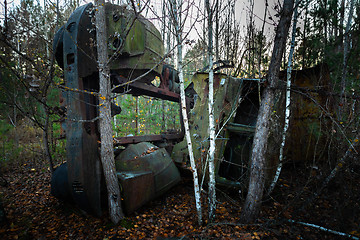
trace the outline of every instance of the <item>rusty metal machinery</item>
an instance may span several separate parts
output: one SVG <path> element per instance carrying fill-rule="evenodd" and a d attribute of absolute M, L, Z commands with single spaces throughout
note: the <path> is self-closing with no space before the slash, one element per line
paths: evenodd
<path fill-rule="evenodd" d="M 97 125 L 97 97 L 90 93 L 97 92 L 99 83 L 96 58 L 96 43 L 92 4 L 88 4 L 75 10 L 64 27 L 58 31 L 53 42 L 57 61 L 64 71 L 66 116 L 67 163 L 56 170 L 53 175 L 52 182 L 52 191 L 55 196 L 72 200 L 83 209 L 98 216 L 102 215 L 102 205 L 105 201 L 104 186 L 98 148 L 99 136 Z M 175 70 L 170 66 L 162 64 L 163 46 L 159 32 L 152 24 L 141 16 L 137 16 L 125 7 L 107 4 L 106 9 L 108 32 L 108 53 L 111 60 L 111 79 L 114 92 L 131 94 L 136 96 L 145 95 L 178 103 L 180 99 L 178 92 L 178 78 Z M 116 158 L 116 162 L 119 180 L 124 193 L 124 202 L 125 212 L 129 213 L 148 201 L 167 190 L 179 181 L 180 176 L 174 164 L 189 169 L 185 143 L 182 131 L 177 133 L 114 138 L 115 145 L 131 146 Z M 196 73 L 192 79 L 192 83 L 187 90 L 187 105 L 193 107 L 189 117 L 191 125 L 191 134 L 195 148 L 195 155 L 200 166 L 204 165 L 205 159 L 203 155 L 208 145 L 207 136 L 207 109 L 208 73 Z M 220 130 L 223 124 L 232 122 L 234 118 L 232 114 L 238 105 L 237 103 L 243 86 L 244 81 L 221 74 L 215 74 L 215 103 L 216 129 Z M 168 154 L 161 147 L 154 152 L 135 160 L 134 153 L 147 152 L 151 146 L 143 142 L 172 142 L 176 146 L 167 148 Z M 217 160 L 223 156 L 229 133 L 223 128 L 217 142 L 220 147 L 216 151 Z M 150 83 L 156 76 L 160 78 L 160 85 L 156 87 Z M 221 162 L 217 161 L 217 172 L 220 167 Z M 192 98 L 198 99 L 193 103 Z M 132 81 L 140 76 L 138 80 Z M 151 161 L 146 159 L 157 159 Z M 232 185 L 237 186 L 236 182 Z"/>
<path fill-rule="evenodd" d="M 78 8 L 73 12 L 68 21 L 55 35 L 53 46 L 57 62 L 64 71 L 64 86 L 66 90 L 63 95 L 66 108 L 66 135 L 67 163 L 54 172 L 52 180 L 52 193 L 59 198 L 72 200 L 81 208 L 98 216 L 102 215 L 102 206 L 104 202 L 104 185 L 98 147 L 100 139 L 96 119 L 98 115 L 97 105 L 98 101 L 95 93 L 98 92 L 99 84 L 96 51 L 96 38 L 94 22 L 94 9 L 91 3 Z M 180 96 L 176 91 L 172 91 L 176 78 L 170 77 L 177 73 L 172 67 L 162 65 L 163 45 L 160 34 L 153 24 L 140 15 L 136 14 L 125 6 L 114 5 L 107 3 L 105 7 L 107 19 L 108 35 L 108 53 L 111 60 L 110 68 L 112 85 L 117 93 L 125 92 L 136 96 L 145 95 L 175 102 L 179 102 Z M 177 183 L 180 179 L 178 171 L 169 157 L 157 154 L 165 164 L 169 165 L 168 169 L 154 168 L 147 168 L 131 170 L 118 168 L 120 182 L 126 187 L 125 192 L 129 192 L 137 183 L 136 179 L 151 175 L 155 178 L 154 193 L 159 193 L 159 189 L 165 187 L 156 183 L 156 176 L 160 170 L 169 175 L 166 189 Z M 171 134 L 139 136 L 119 138 L 114 141 L 118 145 L 124 145 L 146 141 L 150 142 L 179 141 L 184 135 L 180 132 Z M 156 76 L 160 78 L 161 82 L 159 88 L 150 83 Z M 127 202 L 132 202 L 131 195 L 125 197 Z M 134 210 L 134 206 L 129 206 L 125 211 Z M 148 200 L 159 194 L 153 194 Z M 125 174 L 129 177 L 120 177 Z M 162 149 L 155 151 L 161 153 Z M 133 81 L 136 77 L 140 80 Z M 136 193 L 141 196 L 142 192 Z M 150 175 L 146 174 L 150 171 Z"/>
<path fill-rule="evenodd" d="M 99 82 L 96 57 L 96 38 L 93 15 L 93 4 L 87 4 L 75 10 L 64 27 L 59 30 L 54 39 L 54 50 L 57 62 L 64 69 L 64 99 L 66 110 L 67 163 L 57 168 L 52 177 L 52 193 L 59 198 L 72 200 L 83 209 L 98 216 L 102 215 L 102 205 L 107 202 L 98 147 L 100 139 L 96 120 L 98 116 L 97 97 Z M 108 30 L 108 54 L 110 58 L 111 81 L 115 93 L 125 93 L 137 96 L 144 95 L 174 102 L 179 102 L 177 71 L 170 66 L 162 64 L 163 44 L 158 30 L 146 19 L 123 6 L 105 4 Z M 259 83 L 260 79 L 238 79 L 217 72 L 214 76 L 214 108 L 215 126 L 217 134 L 215 155 L 217 183 L 228 187 L 245 188 L 249 169 L 249 162 L 262 87 Z M 174 186 L 181 179 L 178 170 L 175 166 L 191 170 L 188 161 L 187 143 L 183 138 L 183 131 L 156 135 L 134 136 L 115 138 L 113 143 L 127 147 L 116 158 L 117 173 L 124 197 L 123 205 L 126 213 L 130 213 L 147 202 Z M 187 104 L 192 107 L 189 116 L 190 130 L 194 153 L 200 176 L 206 174 L 206 155 L 209 144 L 208 133 L 208 73 L 195 73 L 187 90 Z M 303 114 L 318 116 L 314 106 L 306 102 L 304 112 L 291 115 L 296 117 L 292 125 L 297 127 L 289 129 L 295 133 L 293 145 L 309 132 L 310 126 L 319 125 L 318 117 L 312 122 L 301 125 Z M 318 76 L 304 71 L 303 79 L 296 75 L 295 85 L 306 86 L 327 85 L 329 81 L 319 82 L 325 74 Z M 270 179 L 277 162 L 278 140 L 271 136 L 269 143 L 270 165 L 268 166 Z M 274 109 L 284 108 L 282 91 L 279 91 Z M 272 127 L 272 135 L 276 136 L 283 123 L 279 120 Z M 158 87 L 150 83 L 156 76 L 161 79 Z M 302 99 L 293 97 L 299 106 L 304 104 Z M 160 147 L 167 143 L 166 151 Z M 311 146 L 304 141 L 303 146 Z M 319 95 L 319 100 L 326 99 Z M 114 114 L 121 109 L 114 110 Z"/>

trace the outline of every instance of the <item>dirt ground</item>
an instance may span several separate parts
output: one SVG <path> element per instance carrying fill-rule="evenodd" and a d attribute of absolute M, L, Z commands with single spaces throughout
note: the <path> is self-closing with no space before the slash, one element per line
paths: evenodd
<path fill-rule="evenodd" d="M 314 174 L 309 177 L 304 171 L 303 178 L 299 177 L 302 172 L 297 169 L 285 168 L 277 186 L 271 197 L 265 197 L 262 207 L 261 215 L 257 223 L 250 225 L 244 225 L 238 222 L 243 201 L 236 192 L 226 193 L 220 188 L 217 192 L 217 206 L 215 223 L 207 224 L 207 209 L 205 192 L 202 197 L 204 205 L 203 209 L 205 222 L 203 226 L 198 226 L 196 216 L 191 179 L 184 178 L 181 183 L 163 196 L 151 202 L 123 220 L 116 226 L 112 224 L 106 214 L 101 218 L 96 218 L 81 211 L 74 206 L 60 201 L 50 195 L 50 182 L 51 174 L 45 161 L 37 159 L 36 161 L 7 163 L 2 170 L 2 175 L 8 184 L 0 188 L 0 195 L 6 214 L 7 221 L 2 223 L 0 230 L 0 239 L 173 239 L 348 239 L 348 237 L 289 221 L 299 221 L 318 225 L 332 230 L 350 234 L 354 237 L 360 237 L 360 213 L 360 179 L 358 173 L 346 168 L 336 178 L 318 199 L 302 210 L 301 207 L 318 186 L 321 181 L 308 181 L 319 176 Z"/>

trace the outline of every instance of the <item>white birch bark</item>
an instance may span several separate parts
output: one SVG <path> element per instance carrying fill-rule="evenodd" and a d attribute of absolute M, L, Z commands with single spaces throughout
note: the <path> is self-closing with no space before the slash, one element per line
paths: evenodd
<path fill-rule="evenodd" d="M 283 163 L 283 158 L 284 158 L 283 154 L 286 141 L 286 136 L 289 125 L 290 115 L 291 93 L 290 88 L 291 90 L 291 80 L 292 64 L 292 60 L 294 51 L 295 43 L 296 31 L 298 12 L 298 5 L 300 0 L 296 0 L 293 19 L 293 26 L 292 33 L 291 46 L 288 60 L 287 73 L 287 85 L 286 92 L 285 115 L 285 121 L 283 130 L 282 135 L 282 141 L 280 146 L 279 161 L 275 175 L 271 184 L 268 191 L 268 194 L 270 194 L 274 188 L 277 182 L 281 172 Z"/>
<path fill-rule="evenodd" d="M 220 9 L 219 4 L 219 0 L 216 0 L 215 5 L 215 61 L 218 61 L 220 59 L 219 44 L 220 36 L 219 32 L 219 28 L 220 22 L 219 24 L 220 18 L 220 12 L 219 14 Z"/>
<path fill-rule="evenodd" d="M 208 14 L 208 50 L 209 70 L 210 68 L 209 75 L 209 94 L 208 98 L 209 122 L 209 131 L 210 145 L 208 154 L 209 166 L 209 190 L 208 194 L 209 206 L 209 221 L 212 222 L 215 217 L 216 203 L 215 175 L 215 166 L 214 162 L 215 148 L 215 127 L 213 111 L 214 97 L 214 82 L 213 59 L 213 53 L 212 55 L 213 47 L 213 35 L 212 20 L 213 12 L 210 5 L 209 0 L 206 0 L 205 3 Z"/>
<path fill-rule="evenodd" d="M 101 144 L 101 148 L 100 152 L 102 165 L 104 173 L 108 196 L 108 201 L 110 217 L 113 223 L 117 224 L 123 217 L 123 214 L 121 206 L 121 199 L 120 190 L 116 174 L 113 147 L 111 116 L 111 103 L 110 101 L 111 97 L 110 74 L 109 68 L 107 64 L 108 60 L 106 38 L 105 2 L 104 0 L 95 0 L 96 9 L 95 13 L 96 21 L 96 29 L 97 47 L 99 70 L 99 82 L 100 86 L 99 93 L 99 124 Z"/>
<path fill-rule="evenodd" d="M 179 76 L 180 87 L 181 103 L 181 107 L 184 125 L 185 130 L 185 134 L 189 155 L 193 176 L 194 188 L 195 200 L 196 208 L 198 216 L 198 222 L 200 226 L 202 223 L 202 213 L 200 193 L 197 169 L 193 153 L 192 144 L 190 134 L 188 118 L 186 108 L 186 103 L 184 83 L 183 69 L 182 50 L 182 32 L 180 28 L 181 24 L 179 20 L 177 5 L 176 0 L 170 0 L 171 8 L 176 37 L 177 43 L 177 60 Z M 181 5 L 181 0 L 180 3 Z"/>

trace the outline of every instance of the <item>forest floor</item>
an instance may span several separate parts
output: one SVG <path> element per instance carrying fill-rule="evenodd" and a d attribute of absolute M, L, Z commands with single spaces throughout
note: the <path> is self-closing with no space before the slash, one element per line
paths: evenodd
<path fill-rule="evenodd" d="M 347 174 L 347 170 L 338 176 L 317 200 L 303 210 L 299 210 L 306 199 L 312 194 L 315 187 L 307 178 L 302 179 L 298 177 L 301 172 L 289 169 L 284 171 L 278 185 L 271 197 L 267 197 L 262 205 L 261 217 L 254 225 L 244 225 L 239 222 L 242 201 L 238 194 L 232 193 L 224 194 L 222 190 L 217 192 L 218 199 L 215 222 L 208 225 L 206 220 L 204 226 L 198 226 L 194 203 L 192 184 L 191 180 L 186 178 L 178 185 L 163 196 L 151 202 L 123 220 L 119 225 L 112 225 L 107 215 L 97 218 L 80 211 L 75 207 L 60 201 L 50 195 L 50 182 L 51 174 L 44 160 L 25 162 L 20 161 L 9 163 L 2 169 L 2 175 L 9 185 L 0 188 L 0 195 L 7 217 L 7 222 L 0 225 L 0 239 L 168 239 L 299 239 L 347 239 L 347 237 L 341 236 L 309 226 L 305 226 L 298 223 L 290 223 L 289 219 L 313 224 L 359 237 L 360 215 L 360 184 L 359 171 Z M 317 177 L 315 172 L 311 177 Z M 204 213 L 205 220 L 208 214 Z M 205 205 L 204 211 L 208 210 Z"/>

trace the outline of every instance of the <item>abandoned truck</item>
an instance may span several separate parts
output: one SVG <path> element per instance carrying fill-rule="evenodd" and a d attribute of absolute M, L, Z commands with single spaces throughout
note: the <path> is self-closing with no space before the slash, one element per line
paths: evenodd
<path fill-rule="evenodd" d="M 63 96 L 66 109 L 66 140 L 67 162 L 55 169 L 51 182 L 51 193 L 60 199 L 71 200 L 84 210 L 101 217 L 103 206 L 107 202 L 99 151 L 100 138 L 96 119 L 98 115 L 98 100 L 94 92 L 98 92 L 99 82 L 96 55 L 96 39 L 93 4 L 89 3 L 76 9 L 62 28 L 56 33 L 53 46 L 56 60 L 64 72 L 64 89 Z M 173 68 L 163 63 L 164 49 L 161 35 L 151 22 L 126 7 L 107 3 L 105 7 L 108 36 L 108 54 L 112 60 L 110 64 L 112 85 L 115 93 L 130 94 L 136 96 L 144 95 L 173 102 L 180 103 L 177 73 Z M 121 150 L 115 152 L 116 169 L 119 182 L 122 191 L 124 211 L 129 214 L 156 197 L 164 193 L 180 181 L 179 169 L 190 169 L 183 127 L 176 132 L 172 131 L 156 135 L 133 136 L 114 138 L 114 146 L 122 146 Z M 257 116 L 261 89 L 260 81 L 233 78 L 221 73 L 215 73 L 214 86 L 214 117 L 216 121 L 216 169 L 217 183 L 228 187 L 245 188 L 248 174 L 248 165 Z M 186 90 L 186 100 L 195 159 L 199 168 L 200 177 L 205 175 L 206 157 L 208 146 L 208 73 L 198 72 L 191 78 L 191 83 Z M 156 86 L 151 83 L 155 77 L 160 78 L 160 85 Z M 122 110 L 114 108 L 114 115 Z M 274 124 L 275 128 L 280 128 L 282 124 Z M 313 70 L 317 73 L 324 71 L 322 67 L 320 71 Z M 308 85 L 315 84 L 310 79 Z M 305 126 L 297 126 L 301 131 Z M 139 80 L 131 81 L 139 77 Z M 274 168 L 268 168 L 275 172 Z"/>

